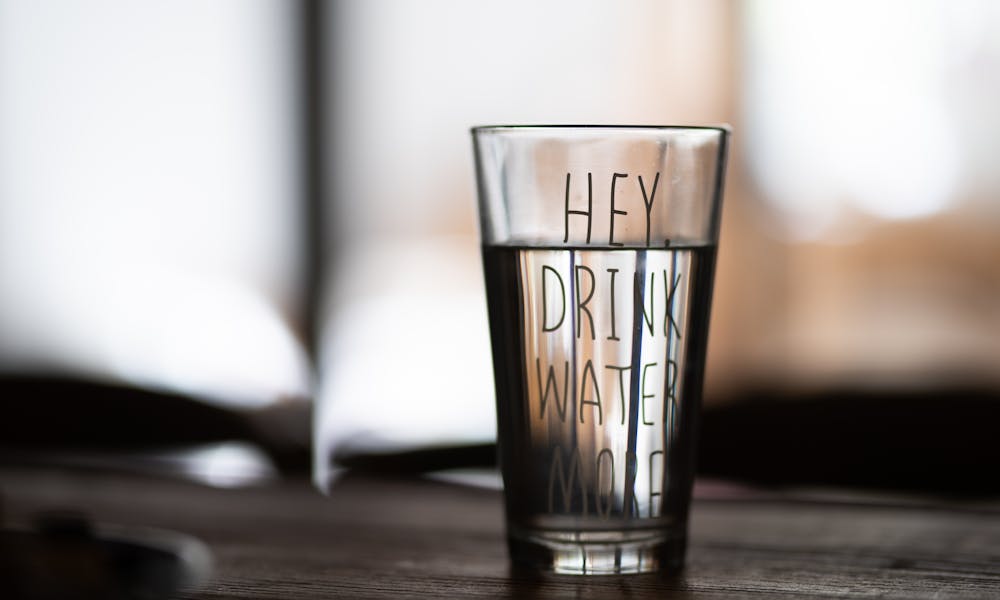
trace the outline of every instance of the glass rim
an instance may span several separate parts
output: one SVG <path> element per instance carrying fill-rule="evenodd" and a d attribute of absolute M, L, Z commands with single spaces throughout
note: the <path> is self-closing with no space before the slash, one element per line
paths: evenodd
<path fill-rule="evenodd" d="M 732 134 L 732 128 L 728 123 L 707 125 L 669 125 L 607 124 L 526 124 L 486 125 L 474 126 L 469 129 L 473 136 L 482 133 L 490 133 L 546 131 L 555 131 L 576 132 L 617 130 L 636 131 L 715 131 L 727 136 Z"/>

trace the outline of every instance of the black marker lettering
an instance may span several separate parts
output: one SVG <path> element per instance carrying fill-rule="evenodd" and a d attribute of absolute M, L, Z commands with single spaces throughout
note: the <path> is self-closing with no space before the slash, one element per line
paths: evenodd
<path fill-rule="evenodd" d="M 673 302 L 675 293 L 681 277 L 680 273 L 677 273 L 674 279 L 666 298 L 665 305 L 664 336 L 669 336 L 668 326 L 676 331 L 677 339 L 681 339 L 681 331 L 673 316 Z M 663 271 L 664 286 L 665 290 L 668 286 L 668 280 L 667 271 Z"/>
<path fill-rule="evenodd" d="M 595 504 L 595 509 L 598 515 L 604 519 L 608 519 L 610 515 L 613 505 L 614 481 L 615 481 L 614 458 L 612 449 L 604 448 L 599 453 L 596 460 Z M 602 493 L 602 458 L 607 457 L 607 461 L 609 473 L 607 488 L 607 493 Z"/>
<path fill-rule="evenodd" d="M 663 479 L 661 471 L 660 486 L 656 486 L 654 482 L 654 475 L 657 471 L 654 466 L 654 457 L 659 456 L 662 464 L 663 450 L 656 450 L 651 453 L 649 457 L 649 517 L 659 516 L 660 510 L 654 510 L 654 499 L 661 496 L 663 492 L 655 490 L 662 487 Z"/>
<path fill-rule="evenodd" d="M 606 369 L 618 371 L 619 381 L 621 416 L 621 424 L 624 425 L 626 412 L 625 405 L 626 396 L 625 379 L 624 373 L 631 370 L 631 366 L 624 366 L 606 365 Z"/>
<path fill-rule="evenodd" d="M 593 316 L 591 312 L 586 306 L 592 298 L 596 289 L 596 281 L 594 273 L 590 268 L 579 264 L 575 269 L 577 297 L 576 322 L 577 338 L 580 338 L 582 331 L 582 322 L 581 313 L 585 312 L 589 321 L 591 333 L 591 340 L 596 339 L 595 329 Z M 588 293 L 585 298 L 581 300 L 581 283 L 580 272 L 584 271 L 589 275 L 590 283 L 590 288 Z"/>
<path fill-rule="evenodd" d="M 655 297 L 655 274 L 650 274 L 649 297 L 649 309 L 647 309 L 645 298 L 642 297 L 642 280 L 643 274 L 636 272 L 634 275 L 634 302 L 638 304 L 641 308 L 643 319 L 647 326 L 651 336 L 654 334 L 654 319 Z"/>
<path fill-rule="evenodd" d="M 560 327 L 564 320 L 566 307 L 565 292 L 565 286 L 558 271 L 551 267 L 544 265 L 542 267 L 542 286 L 543 332 L 547 332 L 554 331 Z M 547 308 L 548 304 L 547 299 L 546 270 L 555 275 L 559 284 L 561 290 L 560 297 L 562 301 L 562 305 L 560 317 L 558 321 L 554 326 L 550 327 L 546 326 L 547 318 Z"/>
<path fill-rule="evenodd" d="M 569 216 L 573 214 L 587 217 L 587 230 L 586 241 L 589 245 L 591 238 L 592 217 L 593 201 L 592 174 L 588 171 L 588 207 L 586 211 L 576 210 L 570 210 L 570 190 L 571 174 L 567 172 L 566 177 L 565 196 L 564 243 L 567 243 L 569 239 Z"/>
<path fill-rule="evenodd" d="M 598 425 L 603 425 L 603 414 L 602 403 L 598 385 L 594 368 L 591 360 L 587 360 L 581 378 L 579 403 L 580 423 L 584 423 L 583 405 L 591 405 L 597 407 L 598 417 Z M 585 400 L 584 396 L 586 389 L 586 381 L 588 372 L 590 373 L 591 385 L 593 392 L 593 398 L 589 400 Z"/>
<path fill-rule="evenodd" d="M 614 241 L 614 229 L 615 215 L 628 215 L 627 211 L 616 210 L 615 205 L 615 191 L 617 178 L 627 178 L 628 174 L 618 173 L 613 173 L 611 185 L 610 208 L 611 208 L 610 221 L 609 246 L 623 246 L 623 243 L 618 243 Z"/>
<path fill-rule="evenodd" d="M 560 393 L 553 366 L 549 364 L 544 391 L 542 389 L 542 377 L 540 365 L 540 359 L 536 358 L 536 369 L 540 403 L 540 407 L 539 418 L 544 419 L 550 391 L 552 391 L 555 401 L 556 409 L 561 422 L 565 422 L 566 410 L 568 395 L 568 361 L 564 361 L 564 377 L 563 394 Z M 562 397 L 562 402 L 560 402 L 560 394 Z"/>
<path fill-rule="evenodd" d="M 607 270 L 610 275 L 610 299 L 611 335 L 606 339 L 617 341 L 621 339 L 616 336 L 615 284 L 616 276 L 619 269 L 609 268 Z"/>
<path fill-rule="evenodd" d="M 641 174 L 638 178 L 643 197 L 643 199 L 646 209 L 646 246 L 649 247 L 650 243 L 651 212 L 660 173 L 657 172 L 653 183 L 651 191 L 647 197 L 647 194 Z"/>
<path fill-rule="evenodd" d="M 568 469 L 563 466 L 562 449 L 554 445 L 549 477 L 548 503 L 549 513 L 555 513 L 555 486 L 557 477 L 559 481 L 559 489 L 562 493 L 562 505 L 564 514 L 570 512 L 572 508 L 574 481 L 578 485 L 582 504 L 582 514 L 587 515 L 587 496 L 582 475 L 579 450 L 575 447 L 570 454 Z"/>
<path fill-rule="evenodd" d="M 641 420 L 643 425 L 654 425 L 654 422 L 646 420 L 646 398 L 655 398 L 655 394 L 646 394 L 646 377 L 648 368 L 657 366 L 657 363 L 652 363 L 644 364 L 641 379 L 641 386 L 642 390 L 641 397 Z"/>

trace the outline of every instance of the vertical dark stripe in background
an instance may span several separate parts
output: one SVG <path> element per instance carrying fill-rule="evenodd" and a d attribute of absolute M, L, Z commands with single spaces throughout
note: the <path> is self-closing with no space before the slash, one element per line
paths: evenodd
<path fill-rule="evenodd" d="M 315 368 L 317 356 L 325 252 L 324 239 L 324 199 L 326 194 L 324 172 L 326 151 L 324 106 L 326 102 L 324 82 L 325 56 L 324 29 L 328 9 L 324 0 L 301 0 L 297 26 L 299 82 L 300 90 L 299 119 L 301 151 L 302 251 L 303 292 L 302 299 L 302 337 Z"/>

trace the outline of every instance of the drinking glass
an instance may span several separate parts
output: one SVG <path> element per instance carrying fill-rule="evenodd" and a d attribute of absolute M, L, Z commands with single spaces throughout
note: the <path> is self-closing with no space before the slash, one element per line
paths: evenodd
<path fill-rule="evenodd" d="M 718 233 L 728 134 L 726 127 L 544 126 L 492 126 L 473 128 L 482 247 L 494 365 L 499 446 L 510 557 L 514 563 L 545 571 L 586 574 L 623 573 L 674 570 L 683 564 Z"/>

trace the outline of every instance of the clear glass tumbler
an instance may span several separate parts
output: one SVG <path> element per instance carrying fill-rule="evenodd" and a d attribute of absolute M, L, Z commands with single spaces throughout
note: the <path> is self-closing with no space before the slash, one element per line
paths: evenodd
<path fill-rule="evenodd" d="M 701 392 L 729 130 L 715 127 L 548 126 L 499 126 L 473 128 L 483 255 L 494 364 L 500 460 L 503 478 L 511 561 L 545 571 L 587 574 L 671 571 L 683 565 L 694 462 L 694 446 Z"/>

